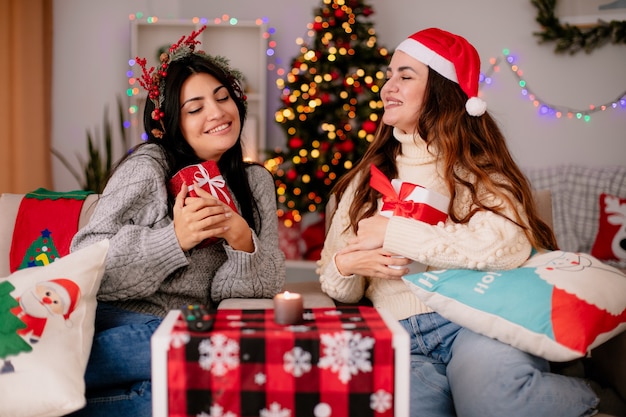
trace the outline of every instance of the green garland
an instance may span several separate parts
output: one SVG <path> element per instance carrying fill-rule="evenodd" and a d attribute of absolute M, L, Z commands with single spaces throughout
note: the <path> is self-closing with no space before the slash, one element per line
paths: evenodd
<path fill-rule="evenodd" d="M 574 54 L 582 50 L 589 54 L 594 49 L 602 46 L 608 43 L 617 44 L 626 44 L 626 21 L 621 21 L 613 20 L 609 22 L 599 21 L 596 25 L 581 27 L 565 23 L 561 24 L 558 17 L 555 16 L 555 10 L 556 0 L 531 0 L 531 2 L 538 10 L 538 14 L 535 20 L 542 26 L 543 31 L 532 33 L 536 36 L 540 38 L 540 43 L 556 41 L 555 52 L 560 53 L 568 52 Z"/>

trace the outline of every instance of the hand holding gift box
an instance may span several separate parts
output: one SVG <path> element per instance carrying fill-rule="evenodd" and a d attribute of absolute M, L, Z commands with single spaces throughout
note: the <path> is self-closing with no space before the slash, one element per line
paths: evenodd
<path fill-rule="evenodd" d="M 381 209 L 380 214 L 386 217 L 397 216 L 416 219 L 432 225 L 435 225 L 441 221 L 445 221 L 447 217 L 449 198 L 436 192 L 427 189 L 421 186 L 397 179 L 389 180 L 380 170 L 371 164 L 370 170 L 371 174 L 370 183 L 371 187 L 382 193 L 383 204 Z M 413 262 L 408 266 L 409 274 L 413 274 L 426 271 L 426 266 L 417 262 Z M 402 267 L 389 265 L 390 268 L 404 268 Z"/>
<path fill-rule="evenodd" d="M 194 189 L 194 183 L 211 194 L 211 195 L 230 206 L 234 212 L 238 212 L 230 193 L 215 161 L 205 161 L 205 162 L 188 166 L 180 170 L 173 176 L 168 185 L 169 192 L 174 196 L 179 193 L 183 183 L 188 185 L 189 189 L 188 195 L 192 197 L 199 197 Z M 218 238 L 210 238 L 200 243 L 197 247 L 204 247 L 216 242 Z"/>

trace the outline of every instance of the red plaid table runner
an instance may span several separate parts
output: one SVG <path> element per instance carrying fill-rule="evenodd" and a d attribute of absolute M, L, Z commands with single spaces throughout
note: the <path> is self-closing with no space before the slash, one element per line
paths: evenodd
<path fill-rule="evenodd" d="M 392 346 L 392 333 L 375 308 L 360 306 L 353 307 L 305 309 L 303 322 L 297 325 L 285 326 L 274 324 L 274 310 L 218 310 L 213 330 L 206 333 L 189 332 L 181 319 L 172 328 L 168 355 L 168 400 L 169 416 L 278 417 L 394 416 L 394 352 Z"/>

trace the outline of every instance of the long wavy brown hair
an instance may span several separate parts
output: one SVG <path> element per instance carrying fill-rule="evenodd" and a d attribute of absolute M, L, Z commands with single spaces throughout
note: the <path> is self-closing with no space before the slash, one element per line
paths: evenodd
<path fill-rule="evenodd" d="M 523 228 L 533 248 L 554 250 L 558 248 L 555 236 L 551 228 L 540 219 L 529 182 L 510 154 L 504 137 L 496 122 L 487 112 L 479 117 L 469 116 L 464 109 L 468 97 L 456 83 L 447 79 L 430 68 L 422 108 L 416 123 L 417 140 L 424 140 L 429 148 L 436 151 L 451 198 L 448 210 L 452 222 L 463 224 L 468 222 L 477 211 L 486 210 L 506 218 Z M 377 212 L 377 199 L 381 197 L 380 193 L 369 186 L 371 164 L 375 165 L 389 178 L 397 177 L 396 157 L 400 152 L 400 143 L 393 138 L 393 127 L 381 122 L 372 143 L 356 166 L 338 180 L 332 191 L 339 201 L 351 182 L 358 178 L 355 196 L 349 211 L 351 222 L 350 227 L 356 234 L 358 221 L 373 215 Z M 527 225 L 518 214 L 512 219 L 504 214 L 502 206 L 488 206 L 478 198 L 477 190 L 481 189 L 492 193 L 512 205 L 511 196 L 522 204 L 528 220 Z M 472 197 L 473 209 L 463 217 L 454 212 L 453 202 L 460 188 L 467 188 Z M 459 172 L 470 173 L 460 177 Z"/>

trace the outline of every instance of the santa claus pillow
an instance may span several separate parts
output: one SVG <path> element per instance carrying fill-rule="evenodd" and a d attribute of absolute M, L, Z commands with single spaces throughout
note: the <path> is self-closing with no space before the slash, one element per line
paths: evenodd
<path fill-rule="evenodd" d="M 622 268 L 626 268 L 626 198 L 621 198 L 610 194 L 602 193 L 599 198 L 599 210 L 600 210 L 598 231 L 596 235 L 594 243 L 591 250 L 591 254 L 597 258 L 615 265 Z"/>
<path fill-rule="evenodd" d="M 45 266 L 37 266 L 17 271 L 5 278 L 0 278 L 0 390 L 3 394 L 0 403 L 0 417 L 32 417 L 61 416 L 82 408 L 85 403 L 85 390 L 84 375 L 93 339 L 97 291 L 104 271 L 104 262 L 109 246 L 109 240 L 103 241 L 60 258 Z"/>
<path fill-rule="evenodd" d="M 559 251 L 553 251 L 535 255 L 519 268 L 503 271 L 449 270 L 431 271 L 404 276 L 404 280 L 418 298 L 445 318 L 478 333 L 494 338 L 529 353 L 554 361 L 567 361 L 586 356 L 588 352 L 626 329 L 626 275 L 617 269 L 605 264 L 588 254 Z"/>

